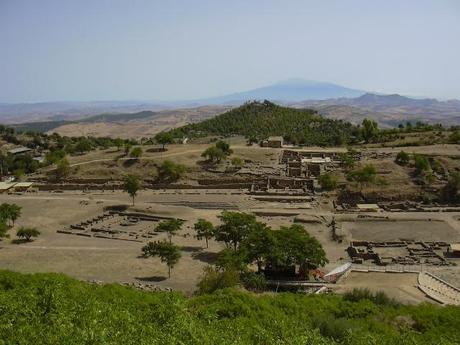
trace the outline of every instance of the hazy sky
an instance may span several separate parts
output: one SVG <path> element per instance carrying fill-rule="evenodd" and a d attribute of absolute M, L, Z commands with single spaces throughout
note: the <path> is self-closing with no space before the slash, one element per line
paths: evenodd
<path fill-rule="evenodd" d="M 169 100 L 202 98 L 255 88 L 289 78 L 300 78 L 331 82 L 369 91 L 450 98 L 460 98 L 460 0 L 434 0 L 328 1 L 212 0 L 204 1 L 106 0 L 0 0 L 0 102 L 24 102 L 70 100 Z"/>

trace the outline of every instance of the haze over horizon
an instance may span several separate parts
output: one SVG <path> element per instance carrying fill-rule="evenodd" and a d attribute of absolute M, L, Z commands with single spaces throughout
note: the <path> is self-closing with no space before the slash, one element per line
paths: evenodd
<path fill-rule="evenodd" d="M 168 3 L 157 1 L 82 1 L 66 2 L 54 0 L 28 1 L 1 0 L 0 5 L 0 92 L 0 103 L 62 101 L 122 100 L 156 100 L 160 101 L 189 100 L 216 97 L 269 85 L 291 78 L 325 81 L 364 91 L 404 95 L 434 97 L 441 99 L 460 98 L 460 46 L 455 43 L 460 35 L 460 3 L 454 0 L 436 1 L 387 1 L 379 3 L 361 0 L 317 2 L 313 1 L 193 1 L 173 1 Z"/>

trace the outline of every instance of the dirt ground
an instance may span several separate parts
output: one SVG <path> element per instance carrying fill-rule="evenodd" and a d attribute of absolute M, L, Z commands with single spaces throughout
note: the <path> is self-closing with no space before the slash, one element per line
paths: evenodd
<path fill-rule="evenodd" d="M 391 273 L 369 272 L 351 272 L 348 276 L 335 286 L 334 291 L 340 293 L 350 291 L 356 288 L 366 288 L 373 292 L 381 291 L 387 294 L 388 296 L 404 303 L 408 303 L 413 304 L 423 302 L 432 302 L 417 287 L 417 273 Z"/>
<path fill-rule="evenodd" d="M 435 220 L 430 218 L 425 220 L 396 220 L 390 221 L 368 220 L 360 220 L 353 222 L 343 222 L 343 228 L 351 233 L 354 240 L 375 241 L 389 241 L 402 239 L 424 241 L 443 241 L 445 242 L 460 241 L 460 234 L 447 223 L 441 220 Z"/>

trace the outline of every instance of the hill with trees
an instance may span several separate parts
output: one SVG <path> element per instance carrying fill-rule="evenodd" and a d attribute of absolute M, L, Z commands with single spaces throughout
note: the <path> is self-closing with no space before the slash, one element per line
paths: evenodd
<path fill-rule="evenodd" d="M 321 117 L 316 111 L 308 109 L 296 109 L 280 106 L 268 101 L 262 102 L 250 102 L 210 119 L 195 124 L 191 124 L 171 130 L 171 134 L 175 137 L 217 135 L 223 136 L 242 135 L 253 141 L 261 140 L 270 136 L 283 136 L 286 141 L 293 144 L 331 146 L 351 143 L 357 140 L 360 135 L 359 128 L 347 122 L 339 120 L 332 120 Z"/>

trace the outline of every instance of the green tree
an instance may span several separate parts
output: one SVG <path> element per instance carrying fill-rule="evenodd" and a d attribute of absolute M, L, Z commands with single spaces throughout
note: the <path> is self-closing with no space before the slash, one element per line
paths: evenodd
<path fill-rule="evenodd" d="M 433 181 L 433 170 L 431 164 L 429 160 L 426 156 L 418 154 L 414 154 L 415 176 L 418 182 L 422 184 L 427 184 Z"/>
<path fill-rule="evenodd" d="M 408 164 L 410 160 L 410 156 L 404 151 L 400 151 L 397 155 L 395 161 L 398 165 L 404 166 Z"/>
<path fill-rule="evenodd" d="M 58 150 L 53 150 L 45 154 L 45 164 L 50 165 L 50 164 L 54 164 L 56 163 L 65 157 L 65 151 L 60 149 L 56 149 Z"/>
<path fill-rule="evenodd" d="M 443 201 L 455 203 L 460 203 L 460 172 L 456 172 L 451 175 L 449 179 L 447 184 L 444 187 L 441 192 L 441 198 Z"/>
<path fill-rule="evenodd" d="M 379 133 L 378 125 L 376 121 L 369 119 L 364 119 L 362 123 L 362 135 L 365 141 L 368 142 L 377 137 Z"/>
<path fill-rule="evenodd" d="M 169 182 L 174 182 L 178 180 L 183 176 L 186 171 L 186 167 L 185 166 L 181 164 L 177 164 L 169 160 L 165 160 L 159 167 L 158 169 L 159 173 L 159 178 L 162 180 Z"/>
<path fill-rule="evenodd" d="M 337 178 L 333 175 L 329 173 L 324 173 L 326 174 L 322 174 L 318 177 L 318 181 L 322 189 L 329 191 L 334 190 L 337 186 Z"/>
<path fill-rule="evenodd" d="M 24 239 L 29 242 L 29 240 L 30 242 L 32 237 L 38 237 L 41 233 L 36 228 L 32 227 L 21 227 L 17 232 L 16 234 L 18 238 Z"/>
<path fill-rule="evenodd" d="M 215 146 L 212 146 L 208 148 L 200 155 L 203 157 L 212 162 L 220 163 L 226 156 L 226 154 L 220 149 Z"/>
<path fill-rule="evenodd" d="M 92 145 L 91 145 L 90 141 L 85 138 L 79 140 L 75 146 L 74 149 L 75 151 L 80 153 L 82 154 L 92 149 Z"/>
<path fill-rule="evenodd" d="M 178 263 L 181 257 L 181 253 L 179 247 L 171 243 L 164 241 L 158 241 L 154 242 L 150 242 L 142 248 L 143 253 L 145 257 L 153 257 L 158 256 L 162 262 L 167 264 L 168 270 L 168 277 L 171 278 L 171 271 L 174 266 Z"/>
<path fill-rule="evenodd" d="M 118 138 L 114 139 L 114 142 L 113 142 L 116 147 L 117 147 L 117 151 L 121 151 L 120 150 L 124 143 L 124 140 L 120 138 Z"/>
<path fill-rule="evenodd" d="M 262 266 L 267 260 L 273 250 L 275 243 L 274 231 L 271 230 L 266 224 L 259 222 L 254 222 L 251 226 L 249 231 L 247 235 L 241 242 L 240 248 L 241 254 L 240 252 L 241 257 L 245 259 L 248 264 L 255 262 L 257 265 L 258 271 L 260 272 Z"/>
<path fill-rule="evenodd" d="M 64 156 L 64 158 L 58 161 L 56 165 L 55 176 L 57 181 L 60 181 L 64 179 L 70 175 L 71 167 L 70 169 L 70 164 L 66 158 Z"/>
<path fill-rule="evenodd" d="M 0 208 L 0 220 L 7 222 L 10 222 L 13 227 L 15 222 L 19 217 L 20 217 L 22 208 L 16 204 L 1 203 Z"/>
<path fill-rule="evenodd" d="M 15 223 L 15 222 L 21 215 L 21 213 L 22 207 L 16 204 L 10 204 L 9 207 L 9 219 L 11 220 L 13 227 Z"/>
<path fill-rule="evenodd" d="M 8 233 L 9 227 L 6 222 L 5 220 L 0 218 L 0 242 L 3 238 L 7 238 L 9 237 Z"/>
<path fill-rule="evenodd" d="M 230 149 L 230 145 L 226 142 L 221 140 L 215 144 L 215 147 L 219 149 L 227 156 L 231 155 L 233 152 L 234 151 Z"/>
<path fill-rule="evenodd" d="M 129 143 L 125 143 L 124 148 L 124 152 L 125 156 L 127 156 L 131 150 L 132 145 Z"/>
<path fill-rule="evenodd" d="M 128 193 L 132 198 L 132 205 L 134 206 L 136 196 L 138 191 L 142 188 L 140 179 L 138 176 L 134 175 L 127 175 L 124 179 L 124 183 L 123 187 L 124 191 Z"/>
<path fill-rule="evenodd" d="M 246 251 L 240 249 L 236 250 L 229 248 L 225 248 L 219 252 L 216 259 L 215 264 L 216 267 L 222 270 L 233 270 L 239 272 L 248 272 L 248 263 L 250 263 Z"/>
<path fill-rule="evenodd" d="M 130 153 L 130 157 L 137 159 L 141 156 L 143 152 L 141 147 L 137 146 L 132 149 Z"/>
<path fill-rule="evenodd" d="M 281 227 L 278 231 L 274 231 L 273 233 L 275 237 L 275 247 L 271 250 L 268 262 L 269 266 L 274 267 L 289 267 L 299 265 L 301 274 L 307 274 L 308 270 L 323 266 L 328 262 L 325 252 L 320 242 L 315 238 L 309 235 L 302 225 L 294 224 L 289 227 Z"/>
<path fill-rule="evenodd" d="M 156 226 L 155 231 L 162 232 L 166 232 L 170 243 L 172 243 L 172 236 L 176 234 L 181 228 L 184 222 L 183 220 L 177 219 L 169 219 L 161 222 Z"/>
<path fill-rule="evenodd" d="M 221 241 L 225 243 L 227 247 L 231 247 L 236 250 L 241 242 L 246 238 L 256 224 L 257 223 L 254 215 L 244 213 L 229 211 L 223 211 L 219 217 L 222 224 L 217 227 L 216 230 L 215 237 L 217 241 Z"/>
<path fill-rule="evenodd" d="M 194 228 L 197 234 L 197 239 L 201 240 L 202 239 L 204 238 L 206 242 L 206 248 L 209 248 L 208 241 L 213 237 L 215 232 L 215 228 L 213 224 L 210 222 L 204 219 L 198 219 L 198 221 L 194 224 Z"/>
<path fill-rule="evenodd" d="M 156 134 L 154 138 L 156 141 L 157 142 L 162 145 L 162 149 L 165 150 L 165 145 L 174 143 L 174 139 L 171 133 L 169 132 L 161 132 L 157 134 Z"/>

